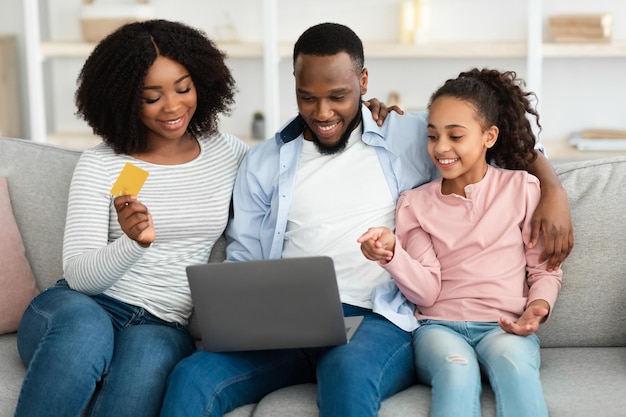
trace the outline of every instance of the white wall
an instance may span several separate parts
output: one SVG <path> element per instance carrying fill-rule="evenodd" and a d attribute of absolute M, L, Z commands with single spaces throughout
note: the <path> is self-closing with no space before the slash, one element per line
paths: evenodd
<path fill-rule="evenodd" d="M 613 128 L 626 129 L 626 122 L 620 102 L 626 94 L 626 58 L 581 59 L 577 58 L 550 58 L 544 60 L 543 83 L 540 99 L 544 141 L 564 140 L 573 131 L 588 128 Z M 402 103 L 406 109 L 423 108 L 431 92 L 445 80 L 472 66 L 516 70 L 522 77 L 526 77 L 526 59 L 368 59 L 366 50 L 366 65 L 369 69 L 370 83 L 367 96 L 386 100 L 391 91 L 400 91 Z M 293 42 L 308 26 L 324 21 L 340 22 L 351 26 L 364 40 L 396 40 L 397 36 L 399 0 L 278 0 L 278 40 Z M 527 1 L 523 0 L 512 1 L 484 0 L 431 0 L 431 40 L 439 42 L 481 40 L 526 40 Z M 230 23 L 235 27 L 239 40 L 260 42 L 263 36 L 263 0 L 152 0 L 157 16 L 185 22 L 205 30 L 210 36 L 219 41 L 224 27 Z M 237 134 L 249 134 L 252 112 L 264 107 L 262 59 L 234 58 L 228 61 L 238 85 L 235 110 L 231 117 L 222 120 L 222 129 Z M 67 130 L 85 129 L 85 125 L 74 116 L 73 95 L 76 77 L 82 64 L 81 59 L 54 59 L 48 64 L 51 71 L 48 83 L 54 90 L 48 105 L 51 128 Z M 569 0 L 544 1 L 544 37 L 548 39 L 547 16 L 558 13 L 591 12 L 611 12 L 614 17 L 614 39 L 626 40 L 626 2 L 615 0 L 587 0 L 576 2 Z M 80 40 L 79 14 L 80 0 L 40 0 L 42 4 L 50 4 L 49 19 L 43 24 L 50 27 L 50 36 L 56 40 Z M 293 91 L 293 80 L 290 58 L 283 58 L 280 63 L 280 117 L 282 121 L 295 114 L 296 109 Z M 14 29 L 17 19 L 7 19 L 6 13 L 19 14 L 17 6 L 21 0 L 1 0 L 0 5 L 0 31 L 10 22 Z M 123 2 L 134 2 L 130 0 L 107 0 Z"/>

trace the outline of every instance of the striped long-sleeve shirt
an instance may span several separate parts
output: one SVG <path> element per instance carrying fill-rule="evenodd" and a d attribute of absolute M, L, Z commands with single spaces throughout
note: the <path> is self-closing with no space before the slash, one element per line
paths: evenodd
<path fill-rule="evenodd" d="M 185 324 L 193 309 L 185 269 L 187 265 L 206 262 L 215 241 L 222 233 L 227 223 L 232 190 L 238 166 L 247 150 L 246 145 L 233 136 L 219 133 L 213 136 L 199 139 L 201 151 L 198 157 L 187 163 L 175 165 L 158 165 L 139 160 L 125 154 L 117 154 L 108 146 L 101 144 L 83 153 L 75 169 L 70 190 L 63 250 L 64 275 L 71 288 L 92 295 L 103 293 L 131 305 L 142 307 L 163 320 Z M 149 172 L 149 176 L 138 196 L 139 201 L 145 205 L 152 215 L 156 236 L 154 243 L 146 250 L 124 234 L 119 225 L 110 190 L 125 162 L 130 162 Z"/>

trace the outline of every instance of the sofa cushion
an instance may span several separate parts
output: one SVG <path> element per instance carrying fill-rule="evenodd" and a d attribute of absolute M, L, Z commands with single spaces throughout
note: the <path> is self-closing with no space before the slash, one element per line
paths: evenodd
<path fill-rule="evenodd" d="M 23 238 L 27 257 L 40 289 L 46 289 L 62 276 L 62 244 L 69 186 L 75 165 L 82 152 L 20 139 L 0 138 L 0 176 L 6 176 L 11 192 L 11 201 L 16 222 Z"/>
<path fill-rule="evenodd" d="M 626 397 L 623 392 L 626 381 L 626 348 L 595 348 L 546 348 L 541 351 L 542 361 L 541 378 L 549 411 L 551 417 L 586 417 L 591 416 L 614 417 L 623 416 L 626 408 Z M 315 384 L 303 384 L 283 388 L 268 395 L 259 402 L 254 412 L 255 417 L 285 416 L 296 417 L 312 417 L 318 415 Z M 398 417 L 402 416 L 427 417 L 429 412 L 431 396 L 430 386 L 417 384 L 382 401 L 379 417 Z M 484 382 L 481 397 L 481 413 L 483 417 L 496 417 L 495 396 L 488 383 Z"/>
<path fill-rule="evenodd" d="M 626 193 L 624 189 L 626 182 L 626 157 L 615 157 L 556 165 L 555 169 L 561 183 L 567 190 L 574 228 L 575 245 L 571 254 L 564 262 L 562 288 L 549 321 L 541 326 L 538 334 L 543 347 L 626 346 L 626 293 L 623 282 L 626 277 L 626 258 L 623 251 L 626 246 Z"/>
<path fill-rule="evenodd" d="M 606 417 L 619 417 L 625 415 L 626 405 L 626 397 L 624 389 L 626 385 L 626 347 L 599 347 L 583 348 L 568 347 L 564 348 L 542 348 L 541 353 L 541 379 L 547 404 L 551 417 L 587 417 L 591 416 Z"/>
<path fill-rule="evenodd" d="M 16 331 L 22 316 L 31 299 L 38 293 L 36 282 L 25 254 L 25 250 L 22 238 L 14 217 L 9 194 L 8 185 L 5 177 L 0 177 L 0 233 L 2 237 L 0 244 L 0 334 Z"/>
<path fill-rule="evenodd" d="M 14 333 L 0 336 L 0 408 L 0 417 L 13 417 L 19 393 L 26 370 L 18 354 L 16 341 L 18 335 Z"/>

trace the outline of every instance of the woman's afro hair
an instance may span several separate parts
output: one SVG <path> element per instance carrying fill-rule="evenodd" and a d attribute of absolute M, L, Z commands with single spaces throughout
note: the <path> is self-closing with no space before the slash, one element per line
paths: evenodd
<path fill-rule="evenodd" d="M 146 131 L 141 119 L 143 81 L 149 69 L 158 56 L 164 56 L 184 66 L 189 73 L 197 91 L 197 109 L 186 130 L 195 137 L 217 132 L 219 113 L 229 114 L 234 101 L 235 83 L 225 61 L 225 56 L 207 36 L 204 32 L 181 23 L 164 20 L 148 20 L 124 25 L 103 39 L 95 48 L 86 61 L 78 77 L 75 98 L 78 116 L 83 118 L 100 137 L 118 153 L 132 154 L 144 151 L 147 146 Z"/>

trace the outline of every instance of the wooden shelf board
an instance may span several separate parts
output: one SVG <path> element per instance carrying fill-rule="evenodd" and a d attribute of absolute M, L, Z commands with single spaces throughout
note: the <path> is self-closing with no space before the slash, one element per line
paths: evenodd
<path fill-rule="evenodd" d="M 395 42 L 382 42 L 370 41 L 364 43 L 366 57 L 371 59 L 388 58 L 463 58 L 484 57 L 507 58 L 525 58 L 527 53 L 527 44 L 523 41 L 499 42 L 456 42 L 440 43 L 406 44 Z M 542 47 L 543 56 L 547 58 L 587 58 L 626 57 L 626 41 L 616 41 L 609 43 L 544 43 Z M 60 57 L 75 58 L 88 56 L 96 44 L 77 41 L 50 41 L 41 43 L 41 52 L 44 57 Z M 263 58 L 263 44 L 259 42 L 246 42 L 244 43 L 222 43 L 217 45 L 231 58 Z M 291 58 L 293 49 L 293 43 L 287 42 L 281 42 L 278 46 L 278 53 L 280 58 Z"/>
<path fill-rule="evenodd" d="M 610 57 L 622 58 L 626 57 L 626 41 L 614 41 L 610 43 L 544 43 L 542 47 L 543 49 L 543 56 L 547 58 L 612 58 Z"/>
<path fill-rule="evenodd" d="M 542 141 L 547 153 L 549 160 L 557 162 L 582 160 L 595 159 L 617 156 L 626 156 L 626 151 L 581 151 L 569 144 L 567 139 L 561 140 L 546 140 Z"/>
<path fill-rule="evenodd" d="M 75 149 L 84 150 L 95 146 L 101 142 L 101 138 L 88 131 L 56 131 L 48 134 L 46 142 L 52 144 Z M 234 134 L 250 147 L 262 142 L 262 140 L 253 139 L 249 134 Z"/>
<path fill-rule="evenodd" d="M 364 43 L 365 55 L 368 58 L 457 58 L 480 57 L 521 58 L 526 57 L 526 42 L 461 42 L 439 43 L 407 44 L 391 42 L 370 42 Z"/>

